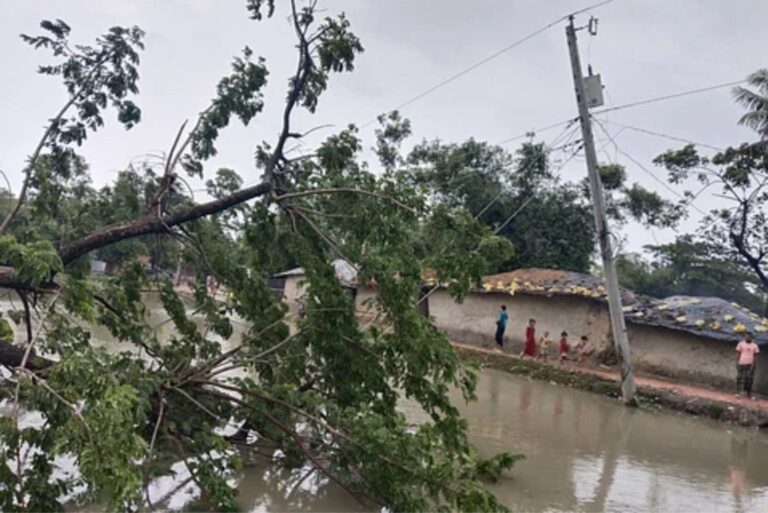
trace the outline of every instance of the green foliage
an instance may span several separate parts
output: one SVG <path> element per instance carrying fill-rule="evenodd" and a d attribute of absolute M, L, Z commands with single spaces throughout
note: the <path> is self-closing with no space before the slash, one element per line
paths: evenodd
<path fill-rule="evenodd" d="M 680 183 L 694 178 L 705 188 L 718 187 L 723 195 L 731 200 L 725 208 L 710 211 L 701 221 L 698 235 L 711 249 L 713 254 L 750 272 L 762 291 L 762 295 L 768 293 L 768 223 L 768 179 L 768 148 L 762 144 L 746 144 L 729 148 L 709 158 L 702 157 L 691 144 L 679 150 L 671 150 L 657 157 L 653 162 L 667 169 L 671 181 Z"/>
<path fill-rule="evenodd" d="M 431 266 L 458 301 L 483 276 L 512 255 L 508 239 L 491 235 L 493 222 L 480 222 L 456 204 L 433 205 L 413 175 L 402 171 L 398 147 L 409 130 L 405 121 L 390 115 L 377 135 L 385 172 L 374 174 L 361 160 L 362 143 L 354 126 L 330 137 L 317 148 L 316 157 L 293 161 L 282 151 L 287 139 L 300 137 L 285 126 L 276 145 L 261 145 L 256 154 L 271 192 L 250 203 L 240 199 L 242 181 L 235 171 L 222 168 L 206 185 L 217 201 L 206 204 L 207 213 L 187 218 L 183 224 L 163 225 L 175 214 L 197 208 L 173 169 L 176 158 L 192 175 L 204 172 L 202 161 L 216 154 L 215 142 L 234 115 L 246 124 L 262 111 L 267 67 L 248 50 L 219 84 L 216 97 L 193 130 L 170 158 L 147 160 L 120 173 L 112 184 L 97 190 L 90 185 L 87 164 L 63 143 L 81 142 L 86 130 L 99 127 L 104 100 L 115 104 L 126 127 L 140 119 L 126 97 L 135 92 L 141 31 L 114 29 L 93 48 L 68 49 L 66 23 L 45 23 L 50 38 L 26 40 L 66 58 L 63 65 L 45 71 L 62 76 L 77 108 L 75 117 L 56 124 L 50 147 L 33 162 L 28 196 L 7 234 L 0 239 L 0 260 L 13 269 L 23 291 L 29 288 L 44 327 L 35 339 L 34 368 L 18 369 L 19 411 L 39 413 L 43 422 L 31 428 L 15 418 L 0 419 L 0 507 L 4 511 L 63 510 L 62 498 L 84 487 L 80 500 L 116 512 L 148 509 L 145 486 L 183 465 L 199 491 L 199 507 L 222 512 L 237 509 L 235 484 L 244 461 L 265 446 L 281 450 L 271 460 L 276 469 L 291 469 L 311 464 L 371 508 L 386 507 L 392 510 L 487 511 L 504 509 L 481 482 L 497 478 L 519 458 L 506 454 L 483 459 L 469 443 L 466 424 L 447 394 L 458 389 L 466 400 L 474 398 L 475 370 L 460 364 L 446 336 L 415 308 L 422 289 L 421 272 Z M 286 118 L 294 107 L 313 112 L 333 73 L 351 71 L 362 46 L 344 15 L 317 20 L 311 4 L 292 15 L 299 44 L 299 70 L 289 84 Z M 118 265 L 116 274 L 93 280 L 82 261 L 63 263 L 57 250 L 75 241 L 96 240 L 114 228 L 123 238 L 96 248 L 98 256 Z M 289 264 L 305 268 L 306 315 L 298 319 L 268 286 L 269 277 Z M 379 293 L 369 304 L 377 322 L 358 323 L 358 304 L 338 279 L 331 261 L 342 257 L 357 268 L 357 283 L 374 285 Z M 455 156 L 439 147 L 425 149 L 427 161 L 446 162 L 465 175 L 464 157 L 489 165 L 508 158 L 503 151 L 473 142 Z M 180 266 L 191 276 L 185 293 L 152 271 Z M 398 408 L 402 400 L 412 401 L 427 414 L 428 421 L 414 427 Z M 537 181 L 551 179 L 545 166 L 534 172 L 523 171 L 514 190 L 541 186 Z M 64 479 L 53 478 L 56 457 L 73 458 L 78 475 Z M 246 3 L 253 19 L 271 15 L 275 2 L 250 0 Z M 575 191 L 565 188 L 553 194 L 549 208 L 556 210 L 559 198 L 576 201 Z M 523 157 L 547 165 L 533 145 Z M 114 341 L 104 345 L 94 324 L 106 329 Z M 222 294 L 212 295 L 207 278 L 215 278 Z M 59 289 L 55 295 L 41 295 L 40 284 Z M 234 425 L 245 436 L 224 437 Z M 149 254 L 152 270 L 138 261 Z"/>
<path fill-rule="evenodd" d="M 763 140 L 768 139 L 768 69 L 763 68 L 754 72 L 747 77 L 747 83 L 752 89 L 740 86 L 734 88 L 734 96 L 737 103 L 749 111 L 739 119 L 739 124 L 751 128 L 757 132 Z"/>
<path fill-rule="evenodd" d="M 6 262 L 14 268 L 18 277 L 36 287 L 49 282 L 55 273 L 62 270 L 63 266 L 58 254 L 52 244 L 46 240 L 40 240 L 24 243 L 19 243 L 13 235 L 0 236 L 0 261 Z"/>
<path fill-rule="evenodd" d="M 675 226 L 684 214 L 684 207 L 681 205 L 674 205 L 663 199 L 656 193 L 642 187 L 634 183 L 632 187 L 623 189 L 624 197 L 621 203 L 627 213 L 631 217 L 647 226 L 653 226 L 668 227 Z"/>
<path fill-rule="evenodd" d="M 624 184 L 626 180 L 626 171 L 623 166 L 616 164 L 606 164 L 599 166 L 599 172 L 602 184 L 605 189 L 609 191 L 620 189 Z"/>
<path fill-rule="evenodd" d="M 13 330 L 7 320 L 0 318 L 0 341 L 7 342 L 13 342 L 14 334 Z"/>
<path fill-rule="evenodd" d="M 264 104 L 261 90 L 265 86 L 268 73 L 263 59 L 259 58 L 256 63 L 252 62 L 253 51 L 247 47 L 243 51 L 243 58 L 236 58 L 232 64 L 233 72 L 230 76 L 222 78 L 217 87 L 217 95 L 210 106 L 200 118 L 199 127 L 195 132 L 192 139 L 192 156 L 183 161 L 185 169 L 191 175 L 202 176 L 202 168 L 198 161 L 207 159 L 217 154 L 214 142 L 218 137 L 219 132 L 229 124 L 230 118 L 234 115 L 240 118 L 243 124 L 247 126 L 252 119 L 263 109 Z"/>
<path fill-rule="evenodd" d="M 635 183 L 630 186 L 626 185 L 627 172 L 621 164 L 603 164 L 598 167 L 604 191 L 607 215 L 616 223 L 623 224 L 631 219 L 648 227 L 652 226 L 666 228 L 674 228 L 686 214 L 687 199 L 677 204 L 663 198 L 657 193 Z M 590 198 L 590 189 L 588 179 L 584 178 L 580 184 L 586 198 Z"/>
<path fill-rule="evenodd" d="M 713 186 L 719 188 L 722 195 L 732 201 L 728 207 L 712 211 L 701 220 L 699 235 L 719 258 L 737 265 L 751 273 L 754 281 L 760 286 L 763 298 L 768 293 L 768 213 L 765 209 L 768 205 L 768 147 L 764 142 L 768 133 L 768 71 L 761 69 L 750 75 L 746 81 L 752 89 L 739 86 L 734 89 L 735 101 L 748 110 L 738 122 L 755 130 L 761 140 L 756 143 L 744 143 L 737 147 L 730 147 L 709 158 L 701 156 L 693 145 L 688 145 L 678 150 L 670 150 L 653 159 L 656 165 L 666 168 L 671 182 L 678 183 L 694 178 L 703 186 L 702 191 Z M 764 303 L 764 312 L 768 310 L 768 303 Z M 693 202 L 694 196 L 688 193 L 689 198 Z"/>
<path fill-rule="evenodd" d="M 695 240 L 692 235 L 678 237 L 674 243 L 645 247 L 651 254 L 652 259 L 648 262 L 637 255 L 620 255 L 617 261 L 617 268 L 621 285 L 637 292 L 659 298 L 675 295 L 707 296 L 716 297 L 740 304 L 756 312 L 761 312 L 764 307 L 764 297 L 754 292 L 760 283 L 746 270 L 736 262 L 723 258 L 712 244 Z"/>
<path fill-rule="evenodd" d="M 399 112 L 393 111 L 386 115 L 379 115 L 378 121 L 382 128 L 376 130 L 377 140 L 377 144 L 375 150 L 378 157 L 384 168 L 390 171 L 394 170 L 396 165 L 404 165 L 403 159 L 400 156 L 400 145 L 405 139 L 411 135 L 411 128 L 409 120 L 401 118 Z"/>
<path fill-rule="evenodd" d="M 461 145 L 447 145 L 437 142 L 421 144 L 412 151 L 408 159 L 410 176 L 416 186 L 424 187 L 434 202 L 453 208 L 464 207 L 481 222 L 493 229 L 501 228 L 499 235 L 511 242 L 514 252 L 504 251 L 500 252 L 504 257 L 490 268 L 494 272 L 529 267 L 545 267 L 588 272 L 594 247 L 594 223 L 590 207 L 583 202 L 575 186 L 559 183 L 550 170 L 548 157 L 543 144 L 525 143 L 514 156 L 502 149 L 470 139 Z"/>
<path fill-rule="evenodd" d="M 246 0 L 246 6 L 252 19 L 261 20 L 264 16 L 263 11 L 266 11 L 266 16 L 270 18 L 273 14 L 275 9 L 275 4 L 274 0 Z"/>
<path fill-rule="evenodd" d="M 31 36 L 23 34 L 22 39 L 36 49 L 46 48 L 62 61 L 57 64 L 41 66 L 38 71 L 42 74 L 61 77 L 77 115 L 69 117 L 60 117 L 53 120 L 46 142 L 54 146 L 58 144 L 67 145 L 73 143 L 80 145 L 87 138 L 87 130 L 95 131 L 105 124 L 101 112 L 110 104 L 118 111 L 118 121 L 127 128 L 132 127 L 141 120 L 141 110 L 127 97 L 138 92 L 138 77 L 139 51 L 143 49 L 143 32 L 137 27 L 128 28 L 114 27 L 96 40 L 96 46 L 72 45 L 69 40 L 70 27 L 60 19 L 54 22 L 44 20 L 40 27 L 50 35 Z"/>

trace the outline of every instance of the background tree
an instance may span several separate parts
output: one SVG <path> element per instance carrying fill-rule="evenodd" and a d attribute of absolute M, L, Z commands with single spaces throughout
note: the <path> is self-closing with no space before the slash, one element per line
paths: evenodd
<path fill-rule="evenodd" d="M 584 272 L 588 272 L 594 247 L 594 223 L 589 206 L 584 203 L 577 188 L 572 185 L 561 183 L 551 170 L 546 149 L 542 143 L 526 143 L 513 155 L 502 148 L 471 139 L 461 144 L 423 143 L 413 149 L 408 158 L 409 173 L 416 185 L 424 187 L 433 202 L 466 209 L 481 222 L 495 229 L 512 243 L 515 254 L 500 264 L 496 271 L 506 271 L 518 268 L 533 267 L 556 268 Z"/>
<path fill-rule="evenodd" d="M 750 75 L 747 79 L 748 85 L 757 91 L 745 87 L 739 86 L 734 89 L 734 95 L 736 102 L 749 111 L 739 119 L 739 124 L 747 126 L 757 132 L 763 140 L 768 139 L 768 69 L 760 69 Z"/>
<path fill-rule="evenodd" d="M 676 204 L 664 199 L 658 194 L 636 183 L 628 186 L 626 169 L 621 164 L 611 163 L 599 165 L 599 172 L 604 190 L 607 214 L 621 227 L 631 220 L 635 221 L 647 227 L 652 227 L 668 228 L 676 226 L 686 214 L 685 206 L 687 199 Z M 590 192 L 588 180 L 586 176 L 581 182 L 581 188 L 585 197 L 589 200 Z"/>
<path fill-rule="evenodd" d="M 192 124 L 182 124 L 161 164 L 141 174 L 129 170 L 100 192 L 88 188 L 88 168 L 74 150 L 92 130 L 98 130 L 112 107 L 127 129 L 140 121 L 140 110 L 134 103 L 143 33 L 138 29 L 112 28 L 92 46 L 74 44 L 64 21 L 42 22 L 43 36 L 23 36 L 33 47 L 50 49 L 57 63 L 40 69 L 45 74 L 61 78 L 70 97 L 50 122 L 24 170 L 24 185 L 0 227 L 0 284 L 15 291 L 22 300 L 25 337 L 19 344 L 0 343 L 3 396 L 12 413 L 0 420 L 0 508 L 4 511 L 62 511 L 61 498 L 83 484 L 79 498 L 113 510 L 153 509 L 146 487 L 153 480 L 169 474 L 172 463 L 184 464 L 198 490 L 202 508 L 236 510 L 234 480 L 245 454 L 262 447 L 272 450 L 272 465 L 286 469 L 308 464 L 371 508 L 383 506 L 393 510 L 503 510 L 480 480 L 496 478 L 516 460 L 508 453 L 482 459 L 467 441 L 467 426 L 446 394 L 453 388 L 472 399 L 476 375 L 461 365 L 444 334 L 415 310 L 423 267 L 432 266 L 457 298 L 496 263 L 488 257 L 504 256 L 504 243 L 463 211 L 432 205 L 394 166 L 377 176 L 360 163 L 361 142 L 354 126 L 329 137 L 310 158 L 290 159 L 283 151 L 288 141 L 303 137 L 292 121 L 295 109 L 314 111 L 333 74 L 350 71 L 363 48 L 344 15 L 319 18 L 312 1 L 302 6 L 291 1 L 289 16 L 297 41 L 297 68 L 288 85 L 280 130 L 274 142 L 255 149 L 262 182 L 245 188 L 233 172 L 219 171 L 209 185 L 213 198 L 199 203 L 186 194 L 178 171 L 205 178 L 207 160 L 217 152 L 216 139 L 235 117 L 247 125 L 263 110 L 267 65 L 247 47 L 217 85 L 215 97 Z M 155 237 L 184 244 L 184 260 L 194 268 L 192 318 L 169 278 L 151 279 L 143 265 L 126 264 L 116 276 L 92 282 L 84 265 L 94 252 Z M 308 297 L 304 319 L 291 318 L 266 284 L 285 253 L 306 270 Z M 374 305 L 380 321 L 371 327 L 358 325 L 353 301 L 338 282 L 330 262 L 340 256 L 357 266 L 359 281 L 375 280 L 380 292 Z M 142 292 L 153 288 L 175 331 L 164 339 L 149 322 Z M 110 352 L 94 340 L 89 325 L 103 324 L 115 338 L 138 351 Z M 429 421 L 413 427 L 397 407 L 401 396 L 417 403 Z M 273 15 L 275 1 L 247 0 L 250 16 L 257 20 Z M 71 477 L 53 477 L 57 456 L 72 457 L 79 473 Z M 205 275 L 212 274 L 227 291 L 225 300 L 213 300 L 205 285 Z M 42 424 L 24 425 L 19 422 L 21 409 L 40 412 Z M 232 316 L 249 325 L 243 336 L 233 336 Z M 231 438 L 222 433 L 233 426 L 250 436 Z M 396 148 L 398 134 L 385 132 L 381 140 Z M 66 195 L 78 201 L 57 202 Z"/>
<path fill-rule="evenodd" d="M 578 185 L 561 181 L 551 166 L 548 150 L 543 143 L 525 143 L 512 155 L 504 149 L 471 139 L 461 144 L 423 143 L 414 148 L 407 160 L 408 169 L 414 183 L 425 188 L 433 202 L 466 209 L 486 225 L 500 229 L 499 234 L 511 242 L 515 250 L 512 257 L 502 262 L 497 272 L 530 267 L 554 268 L 589 273 L 595 248 L 593 215 L 589 201 L 589 190 L 586 177 Z M 685 212 L 683 207 L 672 203 L 637 184 L 628 187 L 626 170 L 618 164 L 607 164 L 600 167 L 609 213 L 621 225 L 632 219 L 649 226 L 669 227 L 676 225 Z"/>
<path fill-rule="evenodd" d="M 768 203 L 768 152 L 763 148 L 749 144 L 744 144 L 738 148 L 729 148 L 710 159 L 700 156 L 693 146 L 689 145 L 680 150 L 666 152 L 655 159 L 657 164 L 665 167 L 669 172 L 671 182 L 678 183 L 693 175 L 706 187 L 716 186 L 720 188 L 723 196 L 730 201 L 730 206 L 712 211 L 702 219 L 698 234 L 716 254 L 749 270 L 757 280 L 764 293 L 768 292 L 768 270 L 766 266 L 768 250 L 768 225 L 766 221 L 766 207 Z"/>
<path fill-rule="evenodd" d="M 764 295 L 768 294 L 768 172 L 768 147 L 761 141 L 757 143 L 744 143 L 737 147 L 730 147 L 710 158 L 701 156 L 693 145 L 688 145 L 679 150 L 670 150 L 658 156 L 653 162 L 667 169 L 671 183 L 680 183 L 693 177 L 706 188 L 716 187 L 720 189 L 720 195 L 729 202 L 728 206 L 712 211 L 702 219 L 698 235 L 710 245 L 717 254 L 730 261 L 737 262 L 757 279 Z M 740 123 L 754 128 L 761 139 L 765 139 L 765 95 L 766 73 L 761 70 L 749 76 L 748 82 L 758 89 L 758 94 L 746 88 L 737 88 L 735 92 L 737 102 L 751 110 L 741 118 Z M 768 304 L 763 310 L 768 313 Z"/>
<path fill-rule="evenodd" d="M 760 294 L 760 284 L 755 276 L 738 263 L 721 257 L 713 245 L 698 240 L 692 235 L 679 236 L 673 243 L 644 247 L 651 256 L 649 260 L 638 254 L 627 254 L 618 256 L 617 267 L 621 285 L 637 292 L 659 298 L 677 295 L 684 295 L 717 297 L 746 306 L 754 311 L 761 311 L 765 301 L 764 296 Z"/>

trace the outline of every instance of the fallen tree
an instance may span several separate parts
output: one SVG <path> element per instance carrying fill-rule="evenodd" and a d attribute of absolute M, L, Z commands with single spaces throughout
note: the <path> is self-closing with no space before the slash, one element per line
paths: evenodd
<path fill-rule="evenodd" d="M 139 172 L 128 170 L 111 187 L 91 189 L 87 166 L 75 150 L 112 107 L 127 129 L 140 121 L 141 111 L 132 99 L 137 93 L 139 55 L 143 36 L 141 29 L 113 27 L 92 46 L 71 44 L 70 27 L 62 21 L 43 22 L 44 35 L 22 37 L 33 46 L 50 50 L 58 61 L 40 68 L 41 73 L 61 78 L 70 97 L 50 122 L 28 161 L 20 194 L 7 205 L 0 228 L 0 286 L 13 290 L 21 302 L 18 311 L 8 312 L 26 333 L 23 342 L 0 344 L 0 362 L 5 368 L 3 394 L 12 414 L 0 420 L 0 508 L 4 511 L 62 510 L 61 500 L 83 485 L 77 499 L 96 502 L 112 510 L 155 509 L 146 487 L 156 478 L 169 474 L 172 462 L 183 462 L 204 506 L 216 510 L 236 509 L 236 478 L 243 453 L 232 449 L 230 441 L 256 454 L 259 448 L 281 449 L 270 464 L 287 469 L 307 464 L 368 506 L 412 511 L 442 508 L 475 511 L 504 509 L 480 482 L 496 478 L 517 459 L 508 454 L 482 459 L 467 441 L 466 425 L 447 395 L 453 387 L 472 399 L 475 376 L 458 361 L 444 335 L 414 309 L 423 266 L 439 269 L 439 277 L 458 298 L 486 271 L 489 257 L 505 258 L 507 247 L 464 212 L 429 206 L 422 193 L 391 165 L 378 176 L 359 162 L 361 143 L 354 126 L 331 136 L 310 155 L 291 159 L 286 144 L 304 137 L 291 122 L 296 108 L 313 112 L 333 73 L 351 71 L 362 46 L 344 15 L 319 19 L 314 0 L 301 7 L 291 1 L 289 14 L 297 41 L 297 66 L 289 85 L 278 139 L 255 150 L 261 181 L 246 188 L 236 174 L 221 171 L 208 183 L 213 200 L 197 203 L 185 192 L 183 172 L 203 178 L 219 134 L 235 116 L 247 124 L 263 110 L 267 65 L 246 48 L 217 87 L 215 97 L 190 129 L 184 122 L 166 154 Z M 137 240 L 153 248 L 179 248 L 179 258 L 193 268 L 194 317 L 169 280 L 150 276 L 135 259 Z M 336 279 L 330 260 L 341 257 L 355 265 L 360 280 L 375 280 L 380 292 L 375 306 L 386 329 L 358 326 L 353 302 Z M 306 270 L 308 297 L 304 319 L 291 320 L 266 283 L 287 256 Z M 86 261 L 96 252 L 119 247 L 128 256 L 118 275 L 97 281 L 90 279 Z M 148 322 L 143 292 L 153 288 L 174 330 L 167 340 Z M 139 350 L 112 353 L 95 344 L 89 325 L 107 326 L 113 337 Z M 419 404 L 431 421 L 414 429 L 396 406 L 403 395 Z M 80 475 L 63 479 L 54 473 L 58 456 L 73 456 Z M 273 15 L 274 1 L 247 0 L 247 8 L 255 21 Z M 214 300 L 205 284 L 210 274 L 229 292 L 226 300 Z M 396 129 L 378 131 L 379 147 L 395 147 L 399 141 Z M 39 411 L 44 421 L 38 426 L 20 422 L 21 411 Z M 232 316 L 244 319 L 249 327 L 240 338 L 233 336 Z M 227 436 L 233 426 L 249 436 Z"/>

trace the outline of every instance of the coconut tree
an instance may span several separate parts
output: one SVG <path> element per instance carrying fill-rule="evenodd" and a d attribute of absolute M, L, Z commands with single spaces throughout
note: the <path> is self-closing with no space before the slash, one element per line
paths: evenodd
<path fill-rule="evenodd" d="M 733 91 L 736 102 L 749 110 L 739 119 L 739 124 L 750 127 L 757 132 L 763 140 L 768 139 L 768 68 L 764 68 L 754 72 L 748 76 L 747 81 L 749 87 L 737 86 Z"/>

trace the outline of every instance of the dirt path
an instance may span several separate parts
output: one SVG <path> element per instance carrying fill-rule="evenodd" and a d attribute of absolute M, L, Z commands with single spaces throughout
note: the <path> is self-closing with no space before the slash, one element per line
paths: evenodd
<path fill-rule="evenodd" d="M 768 411 L 768 399 L 761 397 L 757 400 L 750 400 L 746 398 L 737 398 L 731 393 L 683 384 L 652 377 L 639 375 L 636 374 L 635 378 L 637 386 L 672 392 L 689 397 L 696 397 L 751 408 L 757 408 Z M 618 380 L 618 371 L 576 366 L 568 361 L 564 367 L 570 370 L 601 377 L 607 379 Z M 454 346 L 467 350 L 502 356 L 498 351 L 454 342 Z M 504 354 L 503 357 L 518 359 L 518 355 Z M 545 363 L 548 365 L 559 368 L 560 364 Z"/>

